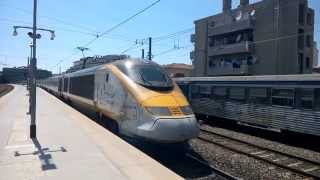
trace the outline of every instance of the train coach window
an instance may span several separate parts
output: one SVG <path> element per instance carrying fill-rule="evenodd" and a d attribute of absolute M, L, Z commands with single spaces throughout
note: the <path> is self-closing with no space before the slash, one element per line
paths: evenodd
<path fill-rule="evenodd" d="M 199 87 L 199 93 L 202 99 L 203 98 L 209 98 L 211 94 L 211 86 L 206 85 L 202 85 L 200 86 Z"/>
<path fill-rule="evenodd" d="M 212 93 L 214 97 L 214 98 L 218 99 L 223 98 L 224 100 L 227 96 L 227 88 L 225 87 L 213 87 Z"/>
<path fill-rule="evenodd" d="M 69 79 L 68 78 L 64 78 L 64 87 L 63 91 L 66 92 L 67 92 L 68 88 L 68 81 Z"/>
<path fill-rule="evenodd" d="M 229 94 L 230 92 L 229 97 L 230 99 L 238 101 L 244 101 L 246 99 L 245 88 L 233 87 L 231 89 L 230 87 Z"/>
<path fill-rule="evenodd" d="M 106 82 L 109 82 L 109 73 L 107 73 L 106 76 Z"/>
<path fill-rule="evenodd" d="M 314 97 L 314 89 L 297 89 L 296 92 L 296 101 L 297 106 L 298 106 L 303 109 L 313 109 Z"/>
<path fill-rule="evenodd" d="M 315 107 L 314 108 L 315 110 L 320 111 L 320 89 L 315 89 L 314 98 L 314 102 L 315 100 L 314 105 Z"/>
<path fill-rule="evenodd" d="M 267 88 L 250 88 L 249 91 L 249 101 L 252 103 L 265 104 L 269 104 L 270 90 Z"/>
<path fill-rule="evenodd" d="M 189 99 L 190 98 L 189 95 L 189 85 L 185 84 L 179 84 L 179 86 L 185 96 Z"/>
<path fill-rule="evenodd" d="M 200 96 L 199 86 L 197 85 L 191 85 L 191 90 L 192 98 L 199 98 Z"/>
<path fill-rule="evenodd" d="M 58 86 L 58 90 L 59 92 L 62 91 L 62 78 L 59 78 L 59 80 L 58 84 L 59 82 Z"/>
<path fill-rule="evenodd" d="M 272 105 L 284 106 L 288 106 L 292 107 L 294 104 L 294 90 L 292 89 L 272 89 Z"/>
<path fill-rule="evenodd" d="M 94 76 L 92 75 L 87 75 L 85 76 L 71 77 L 70 80 L 70 93 L 74 94 L 75 95 L 89 99 L 93 99 L 94 89 Z"/>

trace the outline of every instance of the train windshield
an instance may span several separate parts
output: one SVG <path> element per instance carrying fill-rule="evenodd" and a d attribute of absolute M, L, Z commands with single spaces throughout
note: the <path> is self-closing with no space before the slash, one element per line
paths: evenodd
<path fill-rule="evenodd" d="M 144 86 L 150 89 L 159 90 L 171 90 L 173 87 L 173 83 L 171 79 L 163 69 L 157 65 L 153 64 L 134 64 L 128 65 L 122 64 L 118 64 L 117 67 L 126 75 L 137 83 Z"/>

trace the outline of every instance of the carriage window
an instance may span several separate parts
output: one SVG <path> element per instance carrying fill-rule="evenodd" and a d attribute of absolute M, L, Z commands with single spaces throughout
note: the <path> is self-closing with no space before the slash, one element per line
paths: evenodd
<path fill-rule="evenodd" d="M 83 97 L 89 99 L 93 99 L 94 89 L 94 75 L 87 75 L 85 76 L 71 77 L 70 80 L 70 93 Z"/>
<path fill-rule="evenodd" d="M 314 102 L 315 108 L 314 109 L 318 111 L 320 111 L 320 89 L 315 89 L 314 97 L 315 103 Z"/>
<path fill-rule="evenodd" d="M 199 92 L 199 86 L 197 85 L 191 85 L 191 90 L 192 96 L 191 94 L 192 98 L 199 98 L 200 97 Z"/>
<path fill-rule="evenodd" d="M 291 108 L 294 104 L 294 90 L 292 89 L 272 89 L 272 105 L 285 106 L 291 106 Z"/>
<path fill-rule="evenodd" d="M 253 103 L 264 104 L 269 104 L 269 95 L 268 91 L 271 92 L 267 89 L 269 88 L 250 88 L 249 91 L 249 101 Z"/>
<path fill-rule="evenodd" d="M 226 98 L 227 96 L 227 88 L 225 87 L 214 87 L 212 91 L 213 91 L 212 93 L 214 97 L 215 98 L 219 99 L 220 98 Z"/>
<path fill-rule="evenodd" d="M 59 82 L 58 89 L 59 92 L 62 91 L 62 78 L 59 78 Z"/>
<path fill-rule="evenodd" d="M 109 82 L 109 73 L 107 73 L 106 76 L 106 82 Z"/>
<path fill-rule="evenodd" d="M 230 87 L 230 93 L 229 98 L 233 100 L 241 101 L 245 100 L 246 96 L 245 98 L 245 88 L 232 87 L 231 89 Z"/>
<path fill-rule="evenodd" d="M 187 96 L 188 100 L 190 98 L 189 95 L 189 85 L 185 84 L 179 84 L 179 86 L 186 98 Z"/>
<path fill-rule="evenodd" d="M 296 97 L 297 99 L 296 98 L 297 102 L 297 105 L 301 107 L 303 109 L 313 109 L 314 97 L 314 90 L 312 89 L 297 89 Z"/>
<path fill-rule="evenodd" d="M 68 78 L 64 78 L 64 86 L 63 91 L 66 92 L 67 92 L 68 88 Z"/>
<path fill-rule="evenodd" d="M 203 85 L 199 87 L 199 91 L 201 91 L 199 93 L 202 99 L 203 98 L 209 98 L 211 94 L 211 86 L 205 85 Z"/>

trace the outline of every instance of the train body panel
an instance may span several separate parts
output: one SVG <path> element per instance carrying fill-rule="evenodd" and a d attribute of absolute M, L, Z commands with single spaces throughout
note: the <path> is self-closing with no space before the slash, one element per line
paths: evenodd
<path fill-rule="evenodd" d="M 182 142 L 197 137 L 199 133 L 199 126 L 187 100 L 180 89 L 158 65 L 154 63 L 135 60 L 124 60 L 92 68 L 61 76 L 47 79 L 39 82 L 42 87 L 68 100 L 83 104 L 112 119 L 116 122 L 119 128 L 119 132 L 125 135 L 163 143 L 173 143 Z M 49 86 L 51 81 L 55 81 L 53 86 Z"/>
<path fill-rule="evenodd" d="M 217 117 L 231 120 L 245 124 L 266 128 L 281 130 L 286 130 L 300 133 L 320 136 L 320 75 L 291 75 L 287 76 L 272 76 L 232 77 L 180 78 L 175 80 L 184 92 L 192 106 L 195 113 L 203 115 Z"/>

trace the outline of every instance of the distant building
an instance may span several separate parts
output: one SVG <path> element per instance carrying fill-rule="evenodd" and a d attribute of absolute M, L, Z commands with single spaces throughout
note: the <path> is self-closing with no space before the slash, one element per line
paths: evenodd
<path fill-rule="evenodd" d="M 0 71 L 0 83 L 4 83 L 2 75 L 2 71 Z"/>
<path fill-rule="evenodd" d="M 80 59 L 80 60 L 73 62 L 73 66 L 68 69 L 67 72 L 68 73 L 69 73 L 81 70 L 83 69 L 92 67 L 108 63 L 113 62 L 115 61 L 129 58 L 129 56 L 127 55 L 105 55 L 107 56 L 103 56 L 85 57 Z"/>
<path fill-rule="evenodd" d="M 195 21 L 195 34 L 191 36 L 191 40 L 195 45 L 195 50 L 190 54 L 193 58 L 194 72 L 194 76 L 213 76 L 236 75 L 271 75 L 312 73 L 312 68 L 314 56 L 313 54 L 314 30 L 314 10 L 308 7 L 308 0 L 263 0 L 253 4 L 249 4 L 249 0 L 240 0 L 240 5 L 235 9 L 231 9 L 232 0 L 223 0 L 223 12 L 218 14 Z"/>
<path fill-rule="evenodd" d="M 22 82 L 27 80 L 28 72 L 28 71 L 27 67 L 15 67 L 13 68 L 3 68 L 2 77 L 4 82 L 7 83 L 17 83 Z M 36 78 L 39 79 L 47 78 L 52 76 L 52 74 L 51 72 L 46 70 L 38 69 L 36 74 Z"/>
<path fill-rule="evenodd" d="M 193 69 L 192 65 L 182 64 L 172 63 L 174 64 L 163 65 L 163 67 L 171 77 L 187 77 L 192 75 L 192 71 Z"/>
<path fill-rule="evenodd" d="M 319 51 L 317 46 L 317 42 L 314 42 L 314 46 L 313 53 L 314 57 L 313 58 L 313 67 L 316 67 L 320 65 L 319 63 L 318 65 L 319 61 L 318 63 L 319 59 L 318 60 L 319 56 L 318 58 L 319 55 Z"/>

